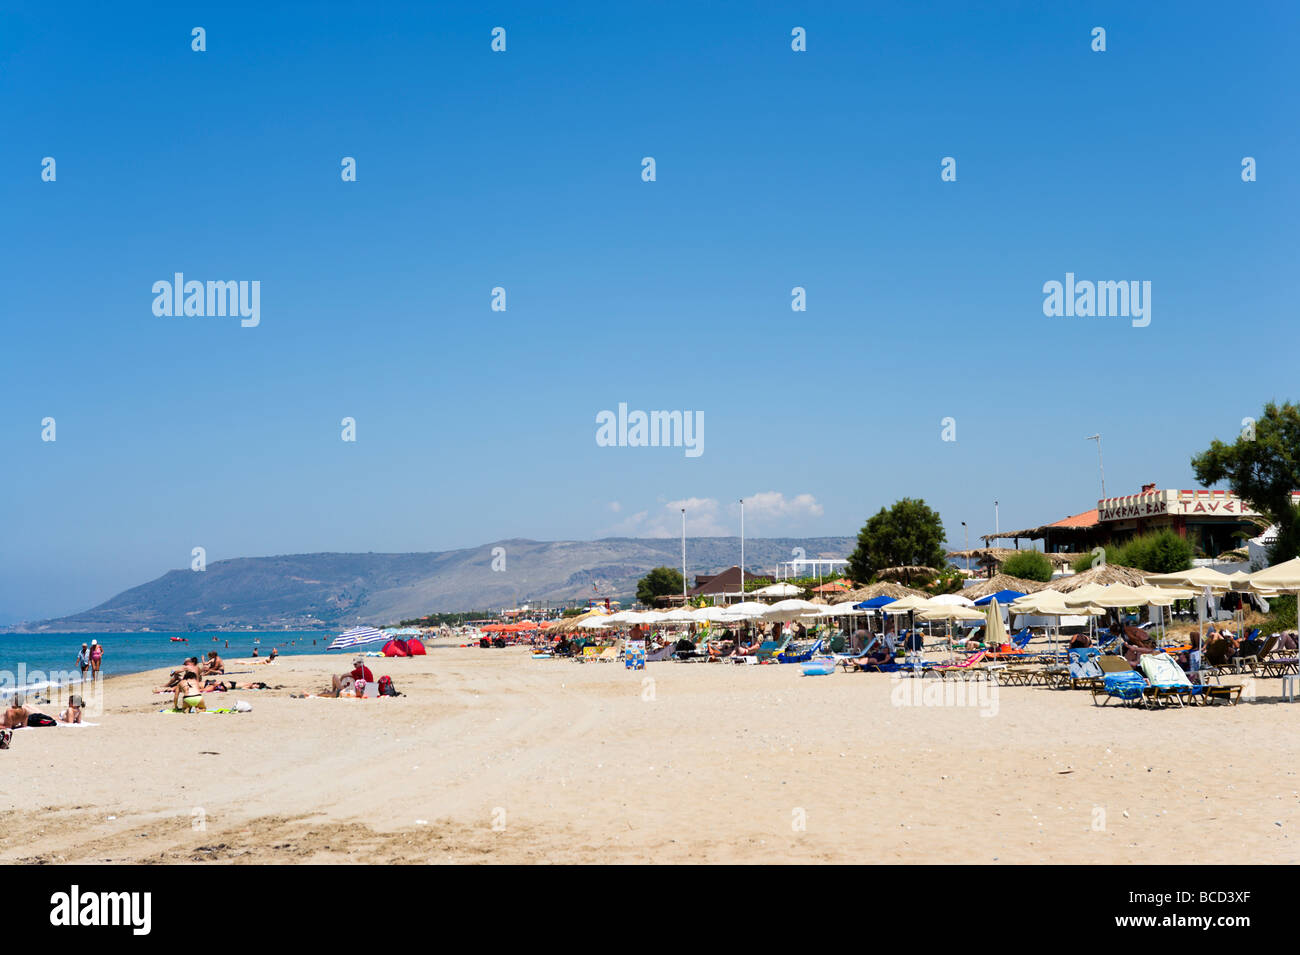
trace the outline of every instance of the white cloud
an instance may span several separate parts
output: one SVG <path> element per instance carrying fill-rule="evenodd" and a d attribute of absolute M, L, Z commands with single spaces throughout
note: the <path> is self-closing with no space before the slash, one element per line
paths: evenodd
<path fill-rule="evenodd" d="M 601 532 L 601 536 L 651 537 L 655 538 L 676 537 L 681 534 L 681 509 L 686 508 L 686 533 L 690 537 L 735 536 L 739 534 L 739 503 L 735 500 L 724 507 L 715 498 L 689 498 L 659 503 L 657 507 L 636 512 L 612 527 Z M 800 494 L 790 498 L 777 491 L 757 492 L 745 499 L 746 535 L 752 536 L 783 533 L 806 534 L 804 522 L 823 515 L 823 509 L 812 494 Z"/>

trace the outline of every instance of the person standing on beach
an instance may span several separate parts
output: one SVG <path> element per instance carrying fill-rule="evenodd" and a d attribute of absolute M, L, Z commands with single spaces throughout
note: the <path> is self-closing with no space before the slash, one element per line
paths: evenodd
<path fill-rule="evenodd" d="M 100 672 L 103 653 L 103 648 L 96 639 L 91 640 L 90 657 L 92 669 L 92 677 L 97 678 Z"/>
<path fill-rule="evenodd" d="M 80 672 L 81 680 L 84 683 L 91 662 L 89 649 L 87 644 L 83 642 L 76 658 Z"/>

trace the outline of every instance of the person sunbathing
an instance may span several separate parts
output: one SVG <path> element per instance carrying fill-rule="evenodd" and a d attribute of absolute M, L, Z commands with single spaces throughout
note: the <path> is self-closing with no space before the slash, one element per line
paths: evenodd
<path fill-rule="evenodd" d="M 1213 667 L 1228 666 L 1232 657 L 1237 653 L 1235 641 L 1231 637 L 1211 630 L 1207 635 L 1205 643 L 1204 660 Z"/>
<path fill-rule="evenodd" d="M 709 661 L 719 660 L 732 655 L 736 651 L 734 645 L 731 641 L 722 640 L 710 642 L 707 646 Z"/>
<path fill-rule="evenodd" d="M 210 675 L 215 674 L 224 674 L 224 662 L 215 650 L 208 653 L 208 659 L 204 668 L 206 673 Z"/>
<path fill-rule="evenodd" d="M 201 685 L 197 678 L 185 678 L 176 686 L 174 698 L 174 710 L 186 712 L 206 710 L 206 705 L 202 694 Z"/>
<path fill-rule="evenodd" d="M 756 640 L 749 644 L 741 646 L 734 651 L 734 656 L 754 656 L 758 651 L 760 645 Z"/>
<path fill-rule="evenodd" d="M 68 724 L 78 724 L 82 722 L 82 718 L 83 702 L 80 696 L 74 694 L 69 697 L 68 707 L 59 715 L 58 719 L 62 722 Z"/>
<path fill-rule="evenodd" d="M 16 729 L 27 726 L 27 722 L 30 712 L 25 706 L 25 697 L 15 695 L 0 720 L 0 728 Z"/>

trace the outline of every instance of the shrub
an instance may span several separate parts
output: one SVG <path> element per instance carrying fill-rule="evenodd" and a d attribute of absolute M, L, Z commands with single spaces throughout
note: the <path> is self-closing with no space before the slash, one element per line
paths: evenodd
<path fill-rule="evenodd" d="M 1014 577 L 1041 582 L 1047 582 L 1051 580 L 1053 572 L 1053 567 L 1051 562 L 1042 552 L 1035 550 L 1020 552 L 1010 556 L 1002 563 L 1001 572 Z"/>

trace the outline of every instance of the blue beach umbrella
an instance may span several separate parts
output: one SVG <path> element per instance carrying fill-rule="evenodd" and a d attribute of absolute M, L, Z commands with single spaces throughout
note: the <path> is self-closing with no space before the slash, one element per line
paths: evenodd
<path fill-rule="evenodd" d="M 995 600 L 1001 605 L 1005 605 L 1026 595 L 1020 592 L 1012 590 L 1002 590 L 998 592 L 975 600 L 975 606 L 985 606 Z"/>

